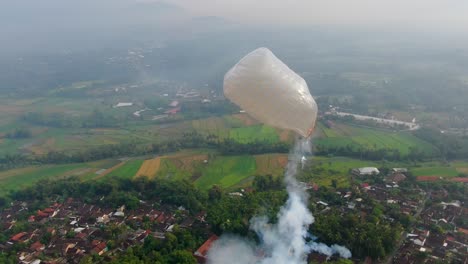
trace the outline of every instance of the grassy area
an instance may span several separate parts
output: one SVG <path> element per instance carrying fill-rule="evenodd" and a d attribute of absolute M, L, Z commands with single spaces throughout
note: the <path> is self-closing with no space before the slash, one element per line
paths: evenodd
<path fill-rule="evenodd" d="M 173 180 L 182 179 L 190 179 L 191 175 L 191 172 L 187 170 L 183 170 L 178 166 L 177 165 L 177 161 L 174 160 L 170 158 L 161 158 L 159 169 L 157 173 L 157 177 L 160 177 L 168 179 L 175 179 Z"/>
<path fill-rule="evenodd" d="M 133 178 L 136 174 L 143 163 L 143 160 L 135 159 L 137 160 L 131 160 L 126 162 L 121 166 L 117 168 L 104 177 L 103 176 L 104 179 L 110 177 L 129 178 Z"/>
<path fill-rule="evenodd" d="M 255 160 L 252 156 L 231 156 L 227 157 L 219 157 L 209 163 L 207 167 L 203 171 L 202 176 L 195 181 L 196 186 L 202 189 L 209 189 L 212 185 L 217 184 L 221 186 L 226 188 L 235 185 L 240 182 L 244 179 L 255 174 L 256 169 L 256 165 Z"/>
<path fill-rule="evenodd" d="M 410 153 L 411 148 L 416 148 L 425 153 L 433 153 L 435 150 L 433 145 L 418 138 L 412 135 L 408 132 L 396 132 L 389 130 L 375 129 L 337 123 L 330 128 L 327 127 L 320 123 L 317 127 L 320 132 L 320 137 L 314 140 L 314 145 L 326 147 L 343 147 L 350 146 L 354 148 L 362 147 L 366 149 L 374 150 L 385 149 L 397 149 L 402 155 L 406 155 Z"/>
<path fill-rule="evenodd" d="M 246 143 L 256 141 L 265 141 L 275 143 L 279 141 L 278 133 L 276 129 L 263 125 L 257 125 L 253 126 L 245 127 L 231 129 L 229 132 L 229 137 L 241 143 Z"/>
<path fill-rule="evenodd" d="M 198 132 L 202 134 L 208 135 L 209 134 L 213 134 L 219 137 L 220 138 L 226 138 L 229 134 L 229 128 L 226 124 L 226 120 L 220 117 L 211 117 L 209 118 L 197 120 L 193 120 L 192 123 L 193 128 Z"/>
<path fill-rule="evenodd" d="M 232 115 L 221 117 L 213 117 L 197 120 L 193 120 L 192 123 L 193 128 L 198 132 L 206 135 L 213 134 L 222 139 L 229 138 L 237 141 L 241 143 L 246 143 L 256 141 L 263 141 L 263 140 L 274 143 L 278 142 L 280 139 L 280 131 L 271 127 L 260 124 L 246 115 L 239 114 L 237 115 Z"/>
<path fill-rule="evenodd" d="M 455 167 L 429 167 L 415 168 L 411 169 L 411 172 L 416 176 L 440 176 L 445 178 L 450 177 L 455 177 L 459 176 L 459 173 Z"/>
<path fill-rule="evenodd" d="M 256 174 L 261 175 L 266 175 L 270 174 L 274 176 L 282 176 L 283 174 L 288 161 L 288 158 L 286 154 L 264 154 L 262 155 L 255 155 L 256 167 Z"/>
<path fill-rule="evenodd" d="M 78 164 L 54 165 L 40 166 L 36 166 L 6 171 L 0 173 L 0 179 L 1 183 L 0 188 L 0 193 L 5 193 L 11 190 L 16 190 L 33 185 L 36 182 L 42 179 L 63 177 L 77 175 L 81 175 L 81 173 L 85 172 L 89 164 L 83 163 Z"/>

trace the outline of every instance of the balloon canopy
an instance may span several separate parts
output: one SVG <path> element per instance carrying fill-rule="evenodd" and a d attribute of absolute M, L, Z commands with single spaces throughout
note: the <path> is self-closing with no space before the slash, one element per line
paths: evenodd
<path fill-rule="evenodd" d="M 278 128 L 292 130 L 305 137 L 310 136 L 314 129 L 318 110 L 317 105 L 310 93 L 306 81 L 293 71 L 273 54 L 268 48 L 260 48 L 253 51 L 240 60 L 237 64 L 226 73 L 224 77 L 224 93 L 226 97 L 256 119 L 266 124 Z"/>

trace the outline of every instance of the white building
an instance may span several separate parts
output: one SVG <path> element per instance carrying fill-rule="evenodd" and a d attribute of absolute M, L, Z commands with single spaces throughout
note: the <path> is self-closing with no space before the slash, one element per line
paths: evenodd
<path fill-rule="evenodd" d="M 365 167 L 361 168 L 355 169 L 352 171 L 357 174 L 362 176 L 369 175 L 378 175 L 380 172 L 377 168 L 373 167 Z"/>
<path fill-rule="evenodd" d="M 119 103 L 113 106 L 113 108 L 124 107 L 133 106 L 133 103 L 129 102 L 119 102 Z"/>

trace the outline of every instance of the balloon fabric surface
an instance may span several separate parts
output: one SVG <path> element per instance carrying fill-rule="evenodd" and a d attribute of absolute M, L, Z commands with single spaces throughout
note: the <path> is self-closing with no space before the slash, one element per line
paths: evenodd
<path fill-rule="evenodd" d="M 226 73 L 224 79 L 224 93 L 227 98 L 256 119 L 268 125 L 278 128 L 292 130 L 304 137 L 308 137 L 312 133 L 314 128 L 318 110 L 317 105 L 310 93 L 306 81 L 293 71 L 273 54 L 268 48 L 260 48 L 253 51 L 240 60 L 237 64 Z"/>

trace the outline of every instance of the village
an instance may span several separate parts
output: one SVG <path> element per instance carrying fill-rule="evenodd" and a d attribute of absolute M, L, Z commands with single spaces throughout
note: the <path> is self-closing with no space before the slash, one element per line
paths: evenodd
<path fill-rule="evenodd" d="M 207 213 L 203 211 L 193 214 L 181 206 L 171 206 L 163 204 L 159 201 L 140 201 L 136 209 L 129 210 L 122 206 L 115 208 L 109 208 L 86 203 L 77 198 L 68 198 L 60 203 L 58 199 L 47 207 L 30 212 L 27 202 L 15 201 L 0 213 L 1 232 L 13 234 L 0 244 L 0 253 L 14 249 L 17 253 L 18 263 L 30 264 L 49 263 L 79 263 L 82 258 L 88 255 L 99 255 L 109 260 L 133 246 L 144 243 L 146 238 L 165 239 L 167 233 L 179 228 L 188 229 L 196 228 L 202 232 L 206 240 L 192 253 L 199 263 L 206 263 L 209 251 L 213 244 L 219 237 L 212 232 L 211 227 L 205 220 Z M 464 228 L 468 211 L 462 201 L 451 201 L 447 189 L 427 190 L 406 183 L 408 170 L 404 168 L 394 168 L 384 175 L 376 167 L 355 168 L 351 173 L 355 179 L 356 184 L 349 188 L 339 188 L 331 195 L 322 195 L 321 188 L 313 182 L 301 183 L 311 196 L 309 201 L 316 217 L 334 212 L 344 217 L 348 214 L 359 215 L 360 221 L 368 222 L 371 218 L 377 225 L 382 221 L 392 225 L 397 223 L 401 225 L 398 242 L 393 253 L 385 258 L 377 261 L 369 257 L 365 258 L 364 263 L 468 263 L 468 230 Z M 329 256 L 313 252 L 307 258 L 313 263 L 322 263 L 337 260 L 336 256 Z M 253 190 L 249 188 L 227 194 L 232 199 L 242 199 Z M 362 263 L 363 259 L 352 257 L 353 263 Z"/>
<path fill-rule="evenodd" d="M 205 221 L 206 212 L 202 211 L 192 217 L 183 207 L 159 206 L 154 203 L 142 201 L 136 210 L 125 210 L 124 206 L 115 209 L 103 208 L 93 205 L 84 203 L 76 199 L 69 198 L 63 203 L 53 203 L 49 207 L 30 213 L 28 209 L 28 204 L 19 201 L 13 202 L 11 207 L 2 211 L 0 215 L 1 228 L 3 233 L 18 228 L 22 230 L 10 237 L 6 243 L 0 245 L 0 251 L 7 251 L 13 248 L 18 251 L 17 258 L 19 263 L 31 264 L 46 263 L 79 263 L 84 256 L 92 254 L 103 255 L 110 257 L 134 245 L 143 243 L 149 235 L 157 239 L 164 239 L 167 232 L 171 232 L 175 228 L 192 228 L 196 226 L 209 235 L 209 227 Z M 21 221 L 27 214 L 27 221 Z"/>

